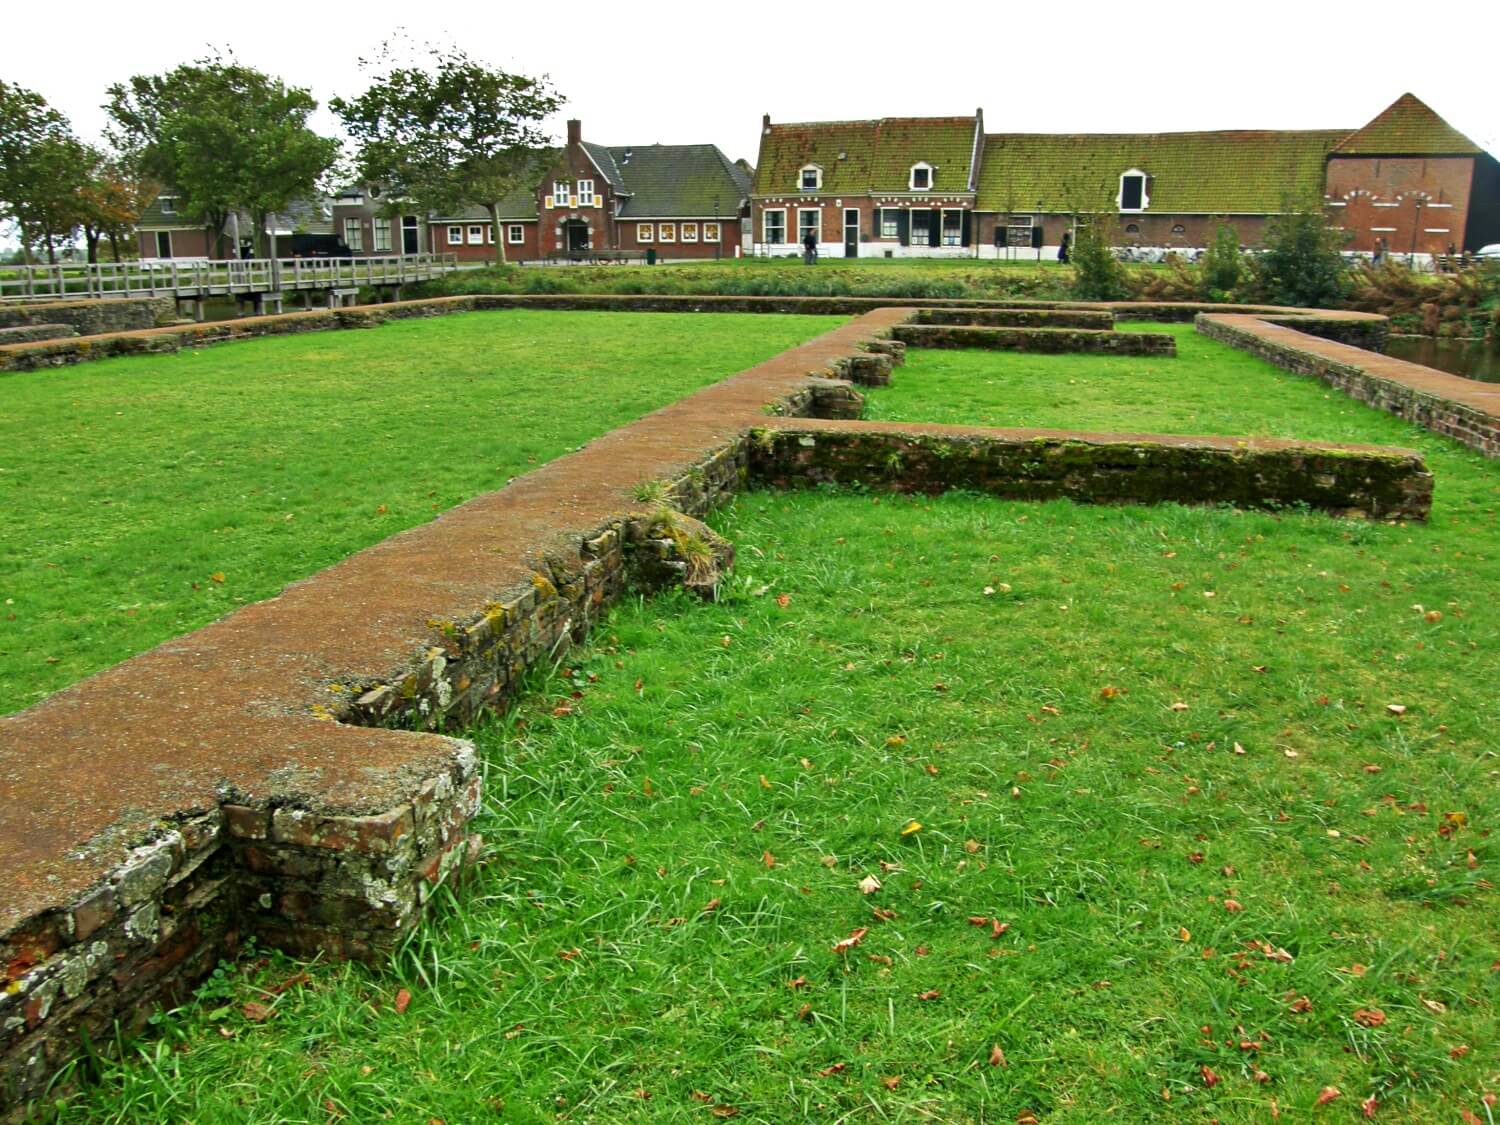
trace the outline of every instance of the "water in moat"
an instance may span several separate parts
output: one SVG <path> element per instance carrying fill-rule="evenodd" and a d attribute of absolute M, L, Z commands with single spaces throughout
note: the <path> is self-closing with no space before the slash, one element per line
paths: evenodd
<path fill-rule="evenodd" d="M 1388 340 L 1387 353 L 1393 357 L 1424 365 L 1478 381 L 1500 383 L 1500 345 L 1479 340 L 1457 340 L 1420 336 L 1393 336 Z"/>

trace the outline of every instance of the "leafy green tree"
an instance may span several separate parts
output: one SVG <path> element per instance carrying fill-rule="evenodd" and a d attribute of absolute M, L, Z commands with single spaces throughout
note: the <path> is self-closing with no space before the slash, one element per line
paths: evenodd
<path fill-rule="evenodd" d="M 1302 307 L 1337 307 L 1346 292 L 1349 277 L 1341 252 L 1347 237 L 1346 232 L 1329 227 L 1320 202 L 1310 199 L 1305 201 L 1289 201 L 1283 205 L 1283 212 L 1268 221 L 1261 254 L 1255 260 L 1253 283 L 1257 299 L 1275 304 Z"/>
<path fill-rule="evenodd" d="M 428 65 L 390 65 L 358 98 L 334 98 L 330 104 L 357 145 L 356 166 L 360 179 L 385 186 L 387 198 L 408 197 L 441 212 L 467 205 L 483 205 L 492 217 L 497 265 L 505 265 L 505 241 L 500 235 L 499 203 L 514 191 L 532 189 L 546 159 L 543 120 L 563 104 L 546 79 L 512 74 L 482 65 L 457 49 L 431 50 Z"/>
<path fill-rule="evenodd" d="M 108 238 L 114 262 L 121 261 L 121 244 L 127 242 L 145 210 L 160 192 L 160 185 L 150 178 L 141 175 L 127 163 L 98 149 L 90 148 L 87 152 L 87 176 L 80 190 L 80 223 L 85 239 L 89 262 L 97 262 L 100 242 Z"/>
<path fill-rule="evenodd" d="M 1113 252 L 1115 222 L 1109 215 L 1097 213 L 1090 216 L 1081 216 L 1072 255 L 1075 272 L 1073 286 L 1075 296 L 1085 300 L 1113 301 L 1127 299 L 1131 294 L 1128 273 Z"/>
<path fill-rule="evenodd" d="M 243 209 L 254 221 L 257 252 L 267 253 L 265 229 L 270 215 L 286 210 L 293 201 L 314 195 L 339 153 L 338 141 L 317 135 L 306 122 L 319 103 L 307 92 L 230 58 L 213 57 L 182 65 L 163 75 L 137 76 L 110 88 L 106 109 L 112 120 L 111 137 L 137 178 L 154 180 L 180 193 L 179 209 L 203 223 L 213 241 L 218 242 L 231 212 Z"/>
<path fill-rule="evenodd" d="M 1216 226 L 1214 236 L 1206 250 L 1200 264 L 1200 281 L 1206 296 L 1212 300 L 1225 300 L 1240 283 L 1245 271 L 1244 259 L 1241 250 L 1238 229 L 1226 222 L 1218 222 Z"/>
<path fill-rule="evenodd" d="M 57 244 L 66 241 L 79 224 L 81 211 L 80 193 L 87 175 L 88 149 L 73 135 L 66 118 L 34 91 L 0 81 L 0 216 L 17 224 L 25 261 L 36 246 L 46 245 L 49 262 L 55 262 Z"/>

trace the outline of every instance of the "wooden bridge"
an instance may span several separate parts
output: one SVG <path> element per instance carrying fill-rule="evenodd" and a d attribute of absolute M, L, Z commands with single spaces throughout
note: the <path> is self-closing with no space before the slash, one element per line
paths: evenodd
<path fill-rule="evenodd" d="M 326 295 L 329 304 L 339 303 L 362 287 L 399 291 L 402 285 L 436 278 L 457 268 L 456 255 L 450 253 L 337 258 L 295 258 L 228 260 L 155 260 L 115 263 L 63 263 L 51 265 L 0 267 L 0 301 L 17 301 L 168 296 L 193 303 L 199 315 L 205 298 L 229 296 L 253 300 L 259 312 L 268 304 L 278 309 L 286 293 L 302 293 L 306 302 L 315 293 Z"/>

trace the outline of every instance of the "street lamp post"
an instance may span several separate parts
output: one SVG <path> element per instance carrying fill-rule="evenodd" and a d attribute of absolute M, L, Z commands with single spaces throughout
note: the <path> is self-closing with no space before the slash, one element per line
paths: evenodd
<path fill-rule="evenodd" d="M 1039 267 L 1042 259 L 1042 246 L 1045 240 L 1045 232 L 1043 208 L 1043 202 L 1040 198 L 1036 203 L 1038 235 L 1035 239 L 1036 245 L 1036 260 Z"/>
<path fill-rule="evenodd" d="M 721 255 L 722 239 L 722 231 L 719 218 L 720 206 L 720 198 L 716 194 L 713 199 L 714 223 L 715 229 L 718 236 L 715 242 L 715 259 L 719 260 Z"/>

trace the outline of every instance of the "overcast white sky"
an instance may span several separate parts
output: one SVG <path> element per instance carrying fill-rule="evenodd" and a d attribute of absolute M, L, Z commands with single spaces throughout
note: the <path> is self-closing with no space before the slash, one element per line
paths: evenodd
<path fill-rule="evenodd" d="M 982 105 L 988 131 L 1111 132 L 1238 128 L 1356 128 L 1408 89 L 1490 152 L 1500 152 L 1500 99 L 1494 74 L 1500 61 L 1500 2 L 1455 0 L 1443 5 L 1274 0 L 1253 5 L 1175 2 L 1109 6 L 987 3 L 957 0 L 933 6 L 886 1 L 753 5 L 650 0 L 632 3 L 446 2 L 427 5 L 381 1 L 151 4 L 55 0 L 13 5 L 3 18 L 7 41 L 0 77 L 40 92 L 90 138 L 102 131 L 105 88 L 136 73 L 157 73 L 218 47 L 230 47 L 242 60 L 311 90 L 318 99 L 357 94 L 365 84 L 358 62 L 400 26 L 420 39 L 455 42 L 483 61 L 528 74 L 548 74 L 568 102 L 563 115 L 582 118 L 585 138 L 608 144 L 717 142 L 731 157 L 755 159 L 761 113 L 785 121 L 967 113 Z M 320 110 L 318 126 L 333 132 L 333 117 Z"/>

